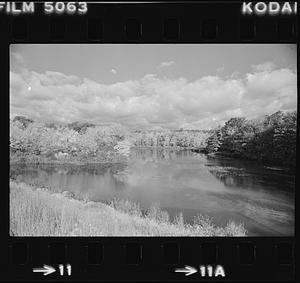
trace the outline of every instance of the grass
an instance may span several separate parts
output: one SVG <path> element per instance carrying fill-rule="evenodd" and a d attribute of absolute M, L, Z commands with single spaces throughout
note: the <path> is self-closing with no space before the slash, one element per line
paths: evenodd
<path fill-rule="evenodd" d="M 211 219 L 200 215 L 195 218 L 193 224 L 185 224 L 181 213 L 171 221 L 167 212 L 154 205 L 144 213 L 137 204 L 126 200 L 114 200 L 109 204 L 89 201 L 85 201 L 69 198 L 60 193 L 52 193 L 45 189 L 36 188 L 20 182 L 10 181 L 10 235 L 13 236 L 246 236 L 246 231 L 242 224 L 237 224 L 231 221 L 224 227 L 218 227 L 213 224 Z"/>

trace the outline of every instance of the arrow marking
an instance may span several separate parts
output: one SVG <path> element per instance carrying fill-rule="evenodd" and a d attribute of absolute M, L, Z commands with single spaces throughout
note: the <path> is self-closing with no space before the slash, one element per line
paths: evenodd
<path fill-rule="evenodd" d="M 185 268 L 181 268 L 175 269 L 175 272 L 180 272 L 185 273 L 185 276 L 188 276 L 193 274 L 197 272 L 197 269 L 193 268 L 195 267 L 187 266 L 186 264 Z"/>
<path fill-rule="evenodd" d="M 43 265 L 43 268 L 33 268 L 33 272 L 42 272 L 44 276 L 46 276 L 54 272 L 56 272 L 55 268 L 51 267 L 53 266 Z"/>

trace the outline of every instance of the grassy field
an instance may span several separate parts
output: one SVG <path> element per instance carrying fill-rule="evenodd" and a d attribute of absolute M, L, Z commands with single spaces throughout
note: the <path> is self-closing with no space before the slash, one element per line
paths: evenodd
<path fill-rule="evenodd" d="M 18 183 L 14 181 L 10 181 L 10 235 L 13 236 L 246 236 L 246 231 L 242 224 L 237 224 L 229 221 L 225 227 L 216 227 L 208 217 L 199 216 L 195 217 L 193 224 L 188 224 L 184 223 L 182 215 L 178 215 L 175 219 L 171 220 L 167 212 L 160 209 L 156 206 L 152 206 L 148 211 L 142 212 L 138 204 L 123 200 L 114 200 L 109 205 L 103 203 L 77 200 L 72 198 L 69 198 L 60 193 L 52 193 L 46 190 L 33 187 L 23 183 Z"/>

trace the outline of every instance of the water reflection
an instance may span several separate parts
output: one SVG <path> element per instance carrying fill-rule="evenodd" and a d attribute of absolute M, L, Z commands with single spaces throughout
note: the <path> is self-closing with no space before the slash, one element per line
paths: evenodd
<path fill-rule="evenodd" d="M 142 148 L 138 148 L 138 150 L 133 150 L 131 153 L 131 157 L 135 159 L 139 159 L 145 161 L 157 162 L 158 161 L 173 161 L 179 158 L 191 156 L 194 154 L 189 150 L 181 150 L 169 148 L 163 149 L 165 148 L 144 148 L 140 147 Z"/>
<path fill-rule="evenodd" d="M 207 160 L 209 161 L 206 165 L 210 173 L 220 181 L 227 187 L 233 188 L 259 190 L 263 188 L 265 189 L 268 188 L 275 190 L 280 190 L 287 191 L 292 193 L 294 190 L 295 180 L 295 176 L 289 173 L 283 169 L 273 170 L 263 165 L 256 162 L 226 158 L 217 157 L 211 157 L 209 156 Z"/>
<path fill-rule="evenodd" d="M 154 203 L 158 203 L 162 208 L 167 210 L 172 218 L 182 212 L 186 222 L 191 222 L 195 215 L 199 213 L 209 215 L 217 225 L 224 225 L 230 220 L 244 223 L 250 235 L 293 235 L 294 223 L 294 196 L 295 176 L 283 171 L 272 171 L 257 163 L 227 158 L 208 156 L 192 152 L 188 150 L 182 151 L 171 149 L 158 149 L 140 148 L 132 149 L 128 162 L 111 164 L 107 163 L 84 166 L 56 165 L 17 165 L 11 166 L 10 174 L 12 178 L 41 187 L 46 187 L 54 191 L 71 191 L 78 198 L 86 198 L 96 201 L 109 201 L 115 197 L 134 201 L 139 203 L 142 209 L 146 209 Z"/>
<path fill-rule="evenodd" d="M 66 165 L 58 164 L 60 165 L 46 164 L 32 164 L 28 165 L 24 164 L 18 164 L 10 167 L 10 177 L 13 179 L 37 186 L 45 187 L 59 191 L 59 187 L 63 190 L 61 183 L 68 186 L 67 181 L 71 179 L 80 181 L 79 183 L 71 182 L 74 186 L 76 188 L 82 184 L 84 179 L 88 180 L 101 177 L 109 187 L 118 191 L 125 189 L 125 184 L 129 173 L 127 164 L 115 163 L 114 164 L 108 163 L 101 164 L 81 165 Z M 59 186 L 53 181 L 54 179 L 59 180 Z"/>

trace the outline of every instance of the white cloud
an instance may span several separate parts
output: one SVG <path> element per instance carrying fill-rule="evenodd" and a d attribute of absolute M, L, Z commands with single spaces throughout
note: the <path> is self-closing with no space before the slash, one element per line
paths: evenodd
<path fill-rule="evenodd" d="M 91 80 L 57 72 L 50 72 L 40 73 L 29 71 L 20 73 L 10 72 L 10 109 L 11 115 L 25 115 L 37 120 L 46 121 L 69 122 L 78 121 L 88 121 L 96 123 L 113 122 L 121 123 L 130 127 L 151 127 L 178 128 L 182 127 L 191 129 L 200 128 L 211 128 L 223 123 L 233 116 L 245 116 L 251 118 L 271 113 L 281 109 L 286 110 L 296 109 L 297 101 L 297 76 L 295 72 L 289 69 L 261 69 L 247 74 L 243 77 L 237 76 L 225 79 L 218 76 L 206 76 L 190 82 L 186 78 L 170 79 L 162 79 L 153 74 L 149 74 L 137 80 L 131 80 L 110 84 L 101 84 Z M 30 85 L 31 90 L 27 91 Z"/>
<path fill-rule="evenodd" d="M 256 65 L 252 65 L 252 69 L 256 72 L 271 71 L 275 69 L 276 67 L 276 65 L 272 62 L 267 62 L 260 64 Z"/>
<path fill-rule="evenodd" d="M 225 69 L 225 67 L 223 66 L 218 68 L 217 68 L 216 72 L 217 70 L 217 73 L 222 73 Z"/>
<path fill-rule="evenodd" d="M 115 75 L 117 74 L 117 71 L 115 69 L 111 69 L 111 73 Z"/>
<path fill-rule="evenodd" d="M 11 56 L 10 58 L 15 61 L 16 64 L 23 65 L 25 64 L 24 57 L 23 59 L 22 55 L 16 52 L 11 52 L 10 56 Z"/>
<path fill-rule="evenodd" d="M 297 74 L 289 69 L 274 69 L 276 70 L 262 71 L 254 73 L 250 73 L 246 75 L 245 86 L 245 98 L 242 103 L 245 115 L 251 117 L 273 112 L 279 110 L 292 110 L 297 108 Z"/>
<path fill-rule="evenodd" d="M 14 68 L 14 71 L 19 72 L 24 72 L 25 70 L 25 61 L 22 55 L 21 54 L 14 51 L 11 51 L 10 54 L 10 66 Z"/>
<path fill-rule="evenodd" d="M 176 63 L 173 61 L 168 61 L 166 62 L 161 62 L 158 66 L 159 69 L 163 68 L 167 68 L 170 67 Z"/>
<path fill-rule="evenodd" d="M 243 112 L 241 108 L 238 108 L 234 109 L 225 111 L 226 117 L 230 118 L 233 117 L 241 117 L 243 114 Z"/>

